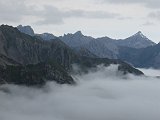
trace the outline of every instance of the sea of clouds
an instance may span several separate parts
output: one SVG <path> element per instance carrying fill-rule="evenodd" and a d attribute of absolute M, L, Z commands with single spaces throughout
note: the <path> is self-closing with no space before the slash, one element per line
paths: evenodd
<path fill-rule="evenodd" d="M 109 67 L 98 66 L 98 71 L 90 72 L 87 74 L 73 76 L 78 84 L 72 86 L 68 85 L 59 85 L 53 82 L 48 83 L 44 88 L 31 88 L 19 86 L 11 85 L 4 85 L 0 87 L 0 120 L 160 120 L 160 79 L 155 77 L 151 77 L 127 75 L 123 76 L 120 72 L 117 71 L 117 66 L 113 65 Z M 152 69 L 150 73 L 149 70 L 145 70 L 149 73 L 149 76 L 153 72 L 155 76 L 160 76 L 160 71 L 156 70 L 157 75 Z"/>

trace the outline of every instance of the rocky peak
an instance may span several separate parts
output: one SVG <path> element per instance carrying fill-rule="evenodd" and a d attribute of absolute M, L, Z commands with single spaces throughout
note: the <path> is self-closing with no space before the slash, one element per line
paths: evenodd
<path fill-rule="evenodd" d="M 144 34 L 140 31 L 137 32 L 137 33 L 132 36 L 135 37 L 139 37 L 149 39 L 144 35 L 142 35 Z"/>
<path fill-rule="evenodd" d="M 36 35 L 40 37 L 44 40 L 51 40 L 56 38 L 57 37 L 50 33 L 44 33 L 42 34 L 38 34 Z"/>
<path fill-rule="evenodd" d="M 74 51 L 61 41 L 58 38 L 52 41 L 43 41 L 40 39 L 30 36 L 26 35 L 22 33 L 16 28 L 9 26 L 1 26 L 0 29 L 0 54 L 3 54 L 0 56 L 0 69 L 0 83 L 4 82 L 9 84 L 28 85 L 41 85 L 45 84 L 46 81 L 48 81 L 52 80 L 58 82 L 56 83 L 65 84 L 63 83 L 73 84 L 74 82 L 72 78 L 69 74 L 68 71 L 72 71 L 72 64 L 76 64 L 82 67 L 82 72 L 88 69 L 92 69 L 93 66 L 93 68 L 97 65 L 103 64 L 107 66 L 111 64 L 119 64 L 123 66 L 118 69 L 119 70 L 125 73 L 127 72 L 129 73 L 138 74 L 136 75 L 142 74 L 140 71 L 135 69 L 131 66 L 118 60 L 118 61 L 107 59 L 84 57 L 80 56 Z M 76 40 L 81 40 L 81 44 L 82 44 L 89 38 L 81 37 L 84 39 L 78 39 Z M 5 67 L 1 67 L 1 65 L 4 65 Z M 74 44 L 76 43 L 75 41 Z"/>
<path fill-rule="evenodd" d="M 76 31 L 78 32 L 74 33 L 74 35 L 79 36 L 83 36 L 82 32 L 80 31 Z"/>
<path fill-rule="evenodd" d="M 31 36 L 32 36 L 36 35 L 34 33 L 34 30 L 31 28 L 32 27 L 27 25 L 27 26 L 18 25 L 20 26 L 17 26 L 17 29 L 21 32 L 27 34 Z"/>

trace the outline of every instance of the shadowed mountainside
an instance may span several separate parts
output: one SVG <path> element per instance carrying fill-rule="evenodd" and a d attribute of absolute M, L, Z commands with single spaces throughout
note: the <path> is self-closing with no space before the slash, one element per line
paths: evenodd
<path fill-rule="evenodd" d="M 33 37 L 26 34 L 22 33 L 16 28 L 12 27 L 13 26 L 2 25 L 0 28 L 0 55 L 1 53 L 0 60 L 0 76 L 1 83 L 10 83 L 28 85 L 42 85 L 47 81 L 55 81 L 58 83 L 62 84 L 66 83 L 71 84 L 75 82 L 69 74 L 72 70 L 72 64 L 76 64 L 80 66 L 84 70 L 92 68 L 97 66 L 95 65 L 104 64 L 105 66 L 109 66 L 111 64 L 119 64 L 119 66 L 118 70 L 125 72 L 124 73 L 124 74 L 128 73 L 132 73 L 138 75 L 142 75 L 143 73 L 142 72 L 123 62 L 119 60 L 103 59 L 99 58 L 81 57 L 81 55 L 73 50 L 60 40 L 57 38 L 49 41 L 45 41 L 37 37 Z"/>

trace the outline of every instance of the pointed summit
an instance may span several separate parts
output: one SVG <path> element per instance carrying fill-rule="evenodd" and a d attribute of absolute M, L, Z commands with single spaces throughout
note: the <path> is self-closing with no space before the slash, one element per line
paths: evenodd
<path fill-rule="evenodd" d="M 125 46 L 133 48 L 145 48 L 146 47 L 155 45 L 155 43 L 149 39 L 144 35 L 143 34 L 141 31 L 138 31 L 138 32 L 130 37 L 126 38 L 121 44 L 120 42 L 121 46 Z"/>
<path fill-rule="evenodd" d="M 21 32 L 27 34 L 31 36 L 34 36 L 34 34 L 35 36 L 34 31 L 31 26 L 27 25 L 27 26 L 18 25 L 20 26 L 17 26 L 17 29 Z"/>
<path fill-rule="evenodd" d="M 78 32 L 74 33 L 74 35 L 83 35 L 81 31 L 76 31 Z"/>
<path fill-rule="evenodd" d="M 138 31 L 137 34 L 142 34 L 142 32 L 140 31 Z"/>
<path fill-rule="evenodd" d="M 137 33 L 132 36 L 138 36 L 139 37 L 149 39 L 144 35 L 143 34 L 141 31 L 138 31 Z"/>

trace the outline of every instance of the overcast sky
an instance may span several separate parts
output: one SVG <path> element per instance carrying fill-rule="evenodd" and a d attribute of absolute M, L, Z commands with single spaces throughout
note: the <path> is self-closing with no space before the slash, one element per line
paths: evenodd
<path fill-rule="evenodd" d="M 42 0 L 0 0 L 0 24 L 7 24 L 11 25 L 16 26 L 20 24 L 25 25 L 31 25 L 37 33 L 48 32 L 52 33 L 57 36 L 62 35 L 65 33 L 73 33 L 79 30 L 81 30 L 84 35 L 89 35 L 95 37 L 107 36 L 113 38 L 125 38 L 139 31 L 141 31 L 150 39 L 156 42 L 160 41 L 159 31 L 160 29 L 160 0 Z"/>

